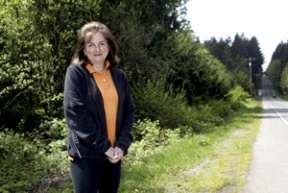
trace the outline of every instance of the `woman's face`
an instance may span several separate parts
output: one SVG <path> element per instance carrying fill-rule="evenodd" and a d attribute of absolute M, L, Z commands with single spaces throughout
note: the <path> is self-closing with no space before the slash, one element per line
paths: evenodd
<path fill-rule="evenodd" d="M 100 32 L 98 32 L 93 36 L 92 36 L 91 40 L 85 44 L 84 52 L 85 54 L 88 58 L 90 62 L 94 65 L 104 65 L 105 63 L 105 61 L 109 52 L 109 47 L 108 43 L 104 37 Z"/>

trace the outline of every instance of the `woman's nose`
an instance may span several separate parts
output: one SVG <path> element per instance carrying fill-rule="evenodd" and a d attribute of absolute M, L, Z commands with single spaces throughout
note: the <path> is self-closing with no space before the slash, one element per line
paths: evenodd
<path fill-rule="evenodd" d="M 95 46 L 95 49 L 98 53 L 100 51 L 100 47 L 97 43 Z"/>

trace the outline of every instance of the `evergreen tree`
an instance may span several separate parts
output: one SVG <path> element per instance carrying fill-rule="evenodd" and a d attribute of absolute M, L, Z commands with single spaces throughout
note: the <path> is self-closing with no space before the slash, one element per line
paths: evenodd
<path fill-rule="evenodd" d="M 287 81 L 287 75 L 286 68 L 288 64 L 288 43 L 280 42 L 273 53 L 271 61 L 266 71 L 266 73 L 270 78 L 271 79 L 274 86 L 278 91 L 285 91 L 286 93 L 287 87 L 286 85 L 285 85 Z"/>

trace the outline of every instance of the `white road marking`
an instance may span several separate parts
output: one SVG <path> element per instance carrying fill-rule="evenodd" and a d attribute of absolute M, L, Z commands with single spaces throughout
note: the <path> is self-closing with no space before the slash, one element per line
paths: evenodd
<path fill-rule="evenodd" d="M 288 125 L 288 123 L 281 115 L 270 103 L 267 103 L 276 113 L 286 125 L 287 127 Z"/>

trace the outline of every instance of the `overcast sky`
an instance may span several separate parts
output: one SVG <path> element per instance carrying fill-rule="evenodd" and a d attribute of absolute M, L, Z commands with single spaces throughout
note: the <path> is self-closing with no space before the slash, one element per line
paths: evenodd
<path fill-rule="evenodd" d="M 208 40 L 214 37 L 218 40 L 222 37 L 224 39 L 230 36 L 233 41 L 236 32 L 240 35 L 244 32 L 245 37 L 249 39 L 253 36 L 255 36 L 259 42 L 260 49 L 266 59 L 263 66 L 264 71 L 266 69 L 271 59 L 273 53 L 278 44 L 282 41 L 286 43 L 288 39 L 288 24 L 287 9 L 288 7 L 287 0 L 191 0 L 187 4 L 187 18 L 191 23 L 192 28 L 196 35 L 201 41 Z"/>

